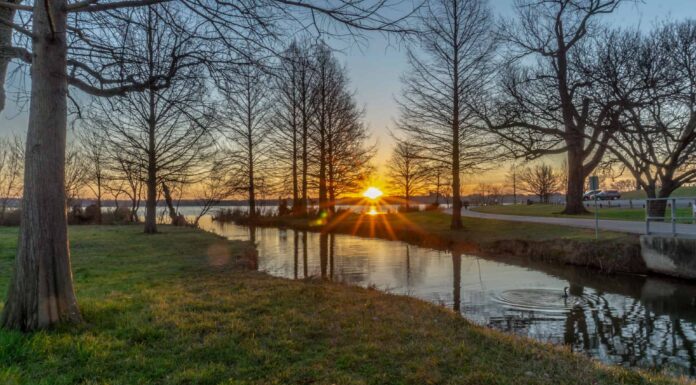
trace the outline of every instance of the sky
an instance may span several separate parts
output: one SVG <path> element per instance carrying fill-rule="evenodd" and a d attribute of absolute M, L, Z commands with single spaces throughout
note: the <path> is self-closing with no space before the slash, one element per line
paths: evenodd
<path fill-rule="evenodd" d="M 404 47 L 389 41 L 386 36 L 376 33 L 368 33 L 360 44 L 343 43 L 337 55 L 346 66 L 359 104 L 366 108 L 366 122 L 373 134 L 373 139 L 377 144 L 378 151 L 375 161 L 378 167 L 382 167 L 390 155 L 392 143 L 388 133 L 398 113 L 395 98 L 401 89 L 400 76 L 407 71 L 407 66 Z M 616 27 L 632 27 L 637 26 L 645 30 L 652 28 L 655 23 L 666 20 L 678 20 L 686 18 L 696 18 L 696 0 L 645 0 L 641 2 L 624 4 L 618 11 L 606 17 L 605 22 Z M 25 134 L 27 125 L 27 106 L 17 105 L 8 94 L 7 107 L 0 115 L 0 135 Z M 513 15 L 513 0 L 490 0 L 491 7 L 498 16 L 509 17 Z M 492 183 L 501 183 L 502 173 L 493 172 L 482 178 L 468 178 L 466 183 L 473 185 L 481 181 Z"/>
<path fill-rule="evenodd" d="M 405 55 L 405 49 L 389 43 L 385 37 L 379 34 L 367 35 L 367 47 L 350 47 L 342 50 L 339 56 L 347 66 L 357 99 L 366 109 L 366 120 L 378 145 L 379 150 L 375 162 L 382 167 L 389 157 L 392 144 L 388 131 L 393 127 L 393 120 L 399 115 L 395 99 L 401 89 L 400 76 L 408 70 Z M 680 20 L 686 18 L 696 18 L 696 0 L 646 0 L 641 3 L 625 4 L 613 14 L 606 17 L 605 22 L 616 27 L 639 27 L 645 30 L 651 29 L 657 22 L 667 20 Z M 507 17 L 513 16 L 513 0 L 490 0 L 491 7 L 498 16 Z M 502 172 L 492 172 L 481 178 L 465 178 L 470 187 L 480 182 L 501 183 Z"/>

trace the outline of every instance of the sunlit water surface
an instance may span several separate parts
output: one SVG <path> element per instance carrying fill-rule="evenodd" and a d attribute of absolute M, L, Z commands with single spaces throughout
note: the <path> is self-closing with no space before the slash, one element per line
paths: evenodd
<path fill-rule="evenodd" d="M 572 350 L 584 353 L 607 363 L 658 370 L 693 376 L 696 369 L 696 287 L 677 280 L 631 276 L 604 276 L 584 269 L 540 264 L 524 266 L 498 262 L 473 256 L 412 246 L 402 242 L 368 239 L 346 235 L 331 235 L 271 228 L 256 228 L 253 235 L 259 251 L 259 269 L 272 275 L 295 279 L 318 277 L 365 286 L 372 286 L 388 292 L 408 295 L 455 309 L 468 319 L 478 324 L 547 342 L 568 345 Z M 213 222 L 205 217 L 201 224 L 205 229 L 235 240 L 249 240 L 251 232 L 248 227 Z"/>

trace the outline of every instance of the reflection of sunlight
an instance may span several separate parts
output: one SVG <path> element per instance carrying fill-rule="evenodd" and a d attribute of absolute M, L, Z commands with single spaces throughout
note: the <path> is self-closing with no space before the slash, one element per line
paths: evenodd
<path fill-rule="evenodd" d="M 370 207 L 367 213 L 369 215 L 377 215 L 381 213 L 377 210 L 376 206 L 370 206 Z"/>

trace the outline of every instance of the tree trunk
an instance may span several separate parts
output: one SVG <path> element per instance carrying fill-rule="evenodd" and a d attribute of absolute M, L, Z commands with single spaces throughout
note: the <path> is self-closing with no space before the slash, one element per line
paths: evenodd
<path fill-rule="evenodd" d="M 572 215 L 587 214 L 588 212 L 584 206 L 583 201 L 585 175 L 583 161 L 584 163 L 582 145 L 571 141 L 567 143 L 569 148 L 567 155 L 568 165 L 566 197 L 566 204 L 562 214 Z"/>
<path fill-rule="evenodd" d="M 179 220 L 177 212 L 173 205 L 173 201 L 169 187 L 162 181 L 162 188 L 163 194 L 165 198 L 165 202 L 167 206 L 171 222 L 173 225 L 178 226 L 181 224 Z"/>
<path fill-rule="evenodd" d="M 460 173 L 459 150 L 459 142 L 458 131 L 453 126 L 453 142 L 452 165 L 452 210 L 451 229 L 461 229 L 463 226 L 461 218 L 461 212 L 462 204 L 460 190 Z"/>
<path fill-rule="evenodd" d="M 154 160 L 151 159 L 150 164 L 148 167 L 147 190 L 146 212 L 145 219 L 144 232 L 148 234 L 153 234 L 157 233 L 156 213 L 157 207 L 157 186 L 156 167 L 154 164 Z"/>
<path fill-rule="evenodd" d="M 297 127 L 293 124 L 293 136 L 292 141 L 293 145 L 292 154 L 292 167 L 293 201 L 292 210 L 293 214 L 298 214 L 300 205 L 299 194 L 298 171 L 298 164 L 297 160 L 298 154 L 297 131 Z"/>
<path fill-rule="evenodd" d="M 459 312 L 461 304 L 461 263 L 462 265 L 461 253 L 457 251 L 452 251 L 453 273 L 453 310 Z"/>
<path fill-rule="evenodd" d="M 328 233 L 322 232 L 319 234 L 320 240 L 320 268 L 321 278 L 324 279 L 327 277 L 328 255 Z"/>
<path fill-rule="evenodd" d="M 81 318 L 73 287 L 67 229 L 65 190 L 65 159 L 67 120 L 67 89 L 66 0 L 57 0 L 48 2 L 35 2 L 33 13 L 33 62 L 31 68 L 31 98 L 26 148 L 23 203 L 19 243 L 13 276 L 2 318 L 2 325 L 7 328 L 28 331 L 50 327 L 60 322 L 80 322 Z M 51 10 L 50 22 L 46 10 Z"/>
<path fill-rule="evenodd" d="M 459 63 L 459 47 L 457 39 L 459 26 L 457 9 L 458 5 L 456 0 L 453 3 L 453 9 L 454 21 L 453 19 L 454 30 L 453 35 L 455 39 L 453 46 L 453 58 L 454 62 L 453 71 L 453 81 L 452 86 L 453 94 L 452 115 L 452 183 L 453 203 L 452 210 L 451 229 L 461 229 L 463 226 L 461 218 L 461 209 L 462 205 L 460 193 L 460 150 L 459 146 L 460 132 L 460 118 L 459 114 L 460 110 Z"/>
<path fill-rule="evenodd" d="M 325 212 L 327 209 L 327 180 L 326 176 L 327 172 L 326 161 L 325 136 L 323 128 L 320 128 L 319 160 L 319 206 L 320 212 Z"/>

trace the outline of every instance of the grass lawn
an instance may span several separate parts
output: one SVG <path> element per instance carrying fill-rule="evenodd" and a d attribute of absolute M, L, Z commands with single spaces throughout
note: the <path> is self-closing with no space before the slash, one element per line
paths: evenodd
<path fill-rule="evenodd" d="M 681 187 L 674 191 L 671 195 L 673 197 L 696 197 L 696 186 L 689 186 L 687 187 Z M 638 191 L 622 192 L 622 199 L 645 199 L 645 194 L 643 190 Z"/>
<path fill-rule="evenodd" d="M 449 310 L 407 297 L 389 295 L 372 290 L 317 281 L 290 281 L 235 267 L 234 256 L 240 254 L 245 244 L 228 242 L 198 230 L 162 227 L 163 235 L 145 236 L 138 227 L 86 227 L 71 227 L 71 239 L 77 294 L 86 323 L 80 326 L 63 326 L 55 330 L 25 335 L 17 332 L 0 331 L 0 384 L 450 384 L 666 384 L 687 382 L 662 376 L 603 366 L 566 350 L 524 340 L 474 326 Z M 0 230 L 0 289 L 4 297 L 17 237 L 16 229 L 4 228 Z"/>
<path fill-rule="evenodd" d="M 489 213 L 512 215 L 532 216 L 553 217 L 567 217 L 594 218 L 594 209 L 589 207 L 590 214 L 577 216 L 566 215 L 559 213 L 563 210 L 563 206 L 546 204 L 535 204 L 531 205 L 511 205 L 485 206 L 473 208 L 474 211 Z M 645 221 L 645 208 L 636 208 L 632 209 L 623 207 L 619 208 L 609 208 L 605 207 L 599 209 L 599 219 L 638 221 Z M 677 217 L 691 217 L 692 213 L 690 208 L 677 208 Z M 665 218 L 669 218 L 670 213 L 668 208 Z M 605 206 L 608 204 L 603 202 Z"/>

